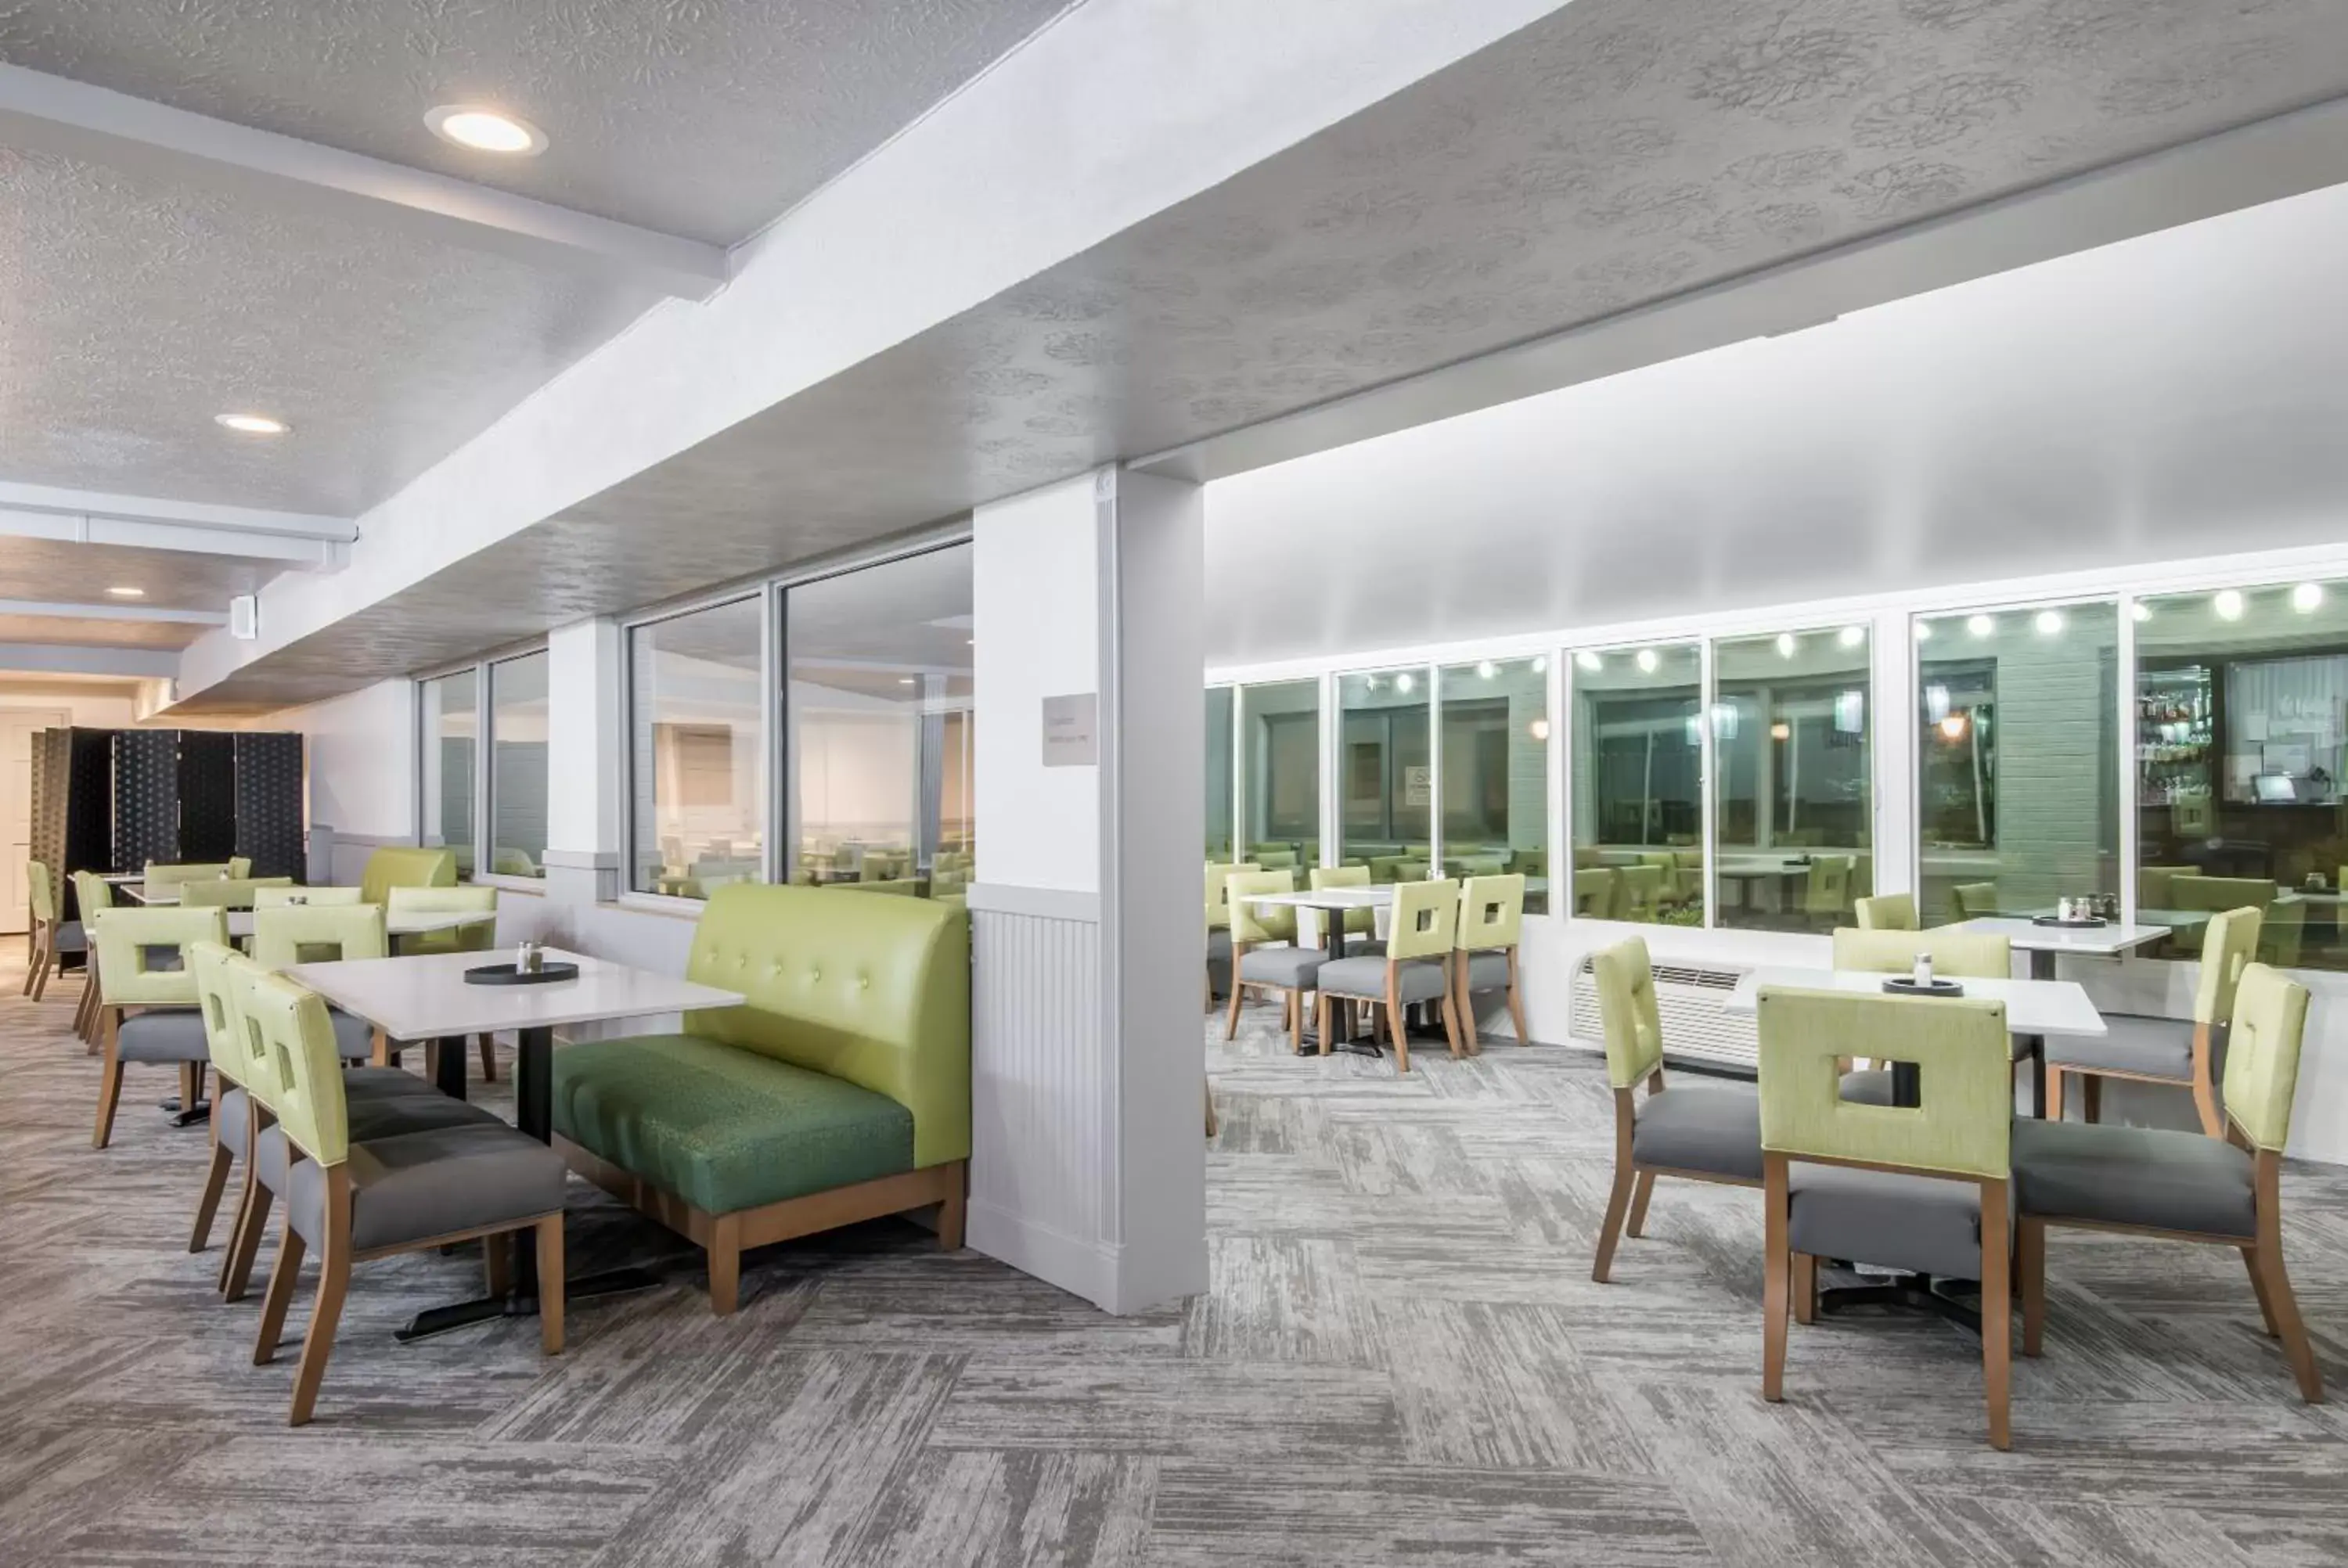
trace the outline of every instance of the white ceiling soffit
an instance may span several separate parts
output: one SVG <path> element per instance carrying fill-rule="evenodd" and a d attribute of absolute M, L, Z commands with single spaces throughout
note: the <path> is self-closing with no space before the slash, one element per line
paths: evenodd
<path fill-rule="evenodd" d="M 1169 451 L 1428 371 L 1923 223 L 1961 245 L 1967 210 L 2326 99 L 2348 90 L 2348 8 L 2322 0 L 2277 0 L 2251 10 L 2179 0 L 2085 5 L 2072 0 L 1816 0 L 1791 25 L 1780 7 L 1663 7 L 1632 0 L 1581 0 L 1001 294 L 355 616 L 266 656 L 194 702 L 302 702 L 551 625 L 546 614 L 602 611 L 892 532 L 1118 457 Z M 2056 246 L 2111 239 L 2102 210 L 2075 236 L 2055 208 L 2035 214 Z M 2291 169 L 2312 184 L 2348 178 L 2348 148 Z M 2206 191 L 2186 210 L 2138 210 L 2137 231 L 2203 214 Z M 618 569 L 647 559 L 657 567 L 646 583 Z"/>
<path fill-rule="evenodd" d="M 133 0 L 13 0 L 0 11 L 0 59 L 140 99 L 711 246 L 733 245 L 814 190 L 1047 23 L 1069 0 L 885 0 L 776 5 L 704 0 L 507 0 L 454 6 L 444 0 L 265 0 L 236 6 Z M 438 140 L 423 124 L 427 109 L 449 104 L 490 106 L 543 128 L 552 139 L 542 156 L 489 159 Z"/>
<path fill-rule="evenodd" d="M 1208 660 L 1225 671 L 1310 657 L 1382 661 L 1386 651 L 1639 622 L 2253 552 L 2340 547 L 2348 503 L 2348 313 L 2338 309 L 2338 257 L 2348 252 L 2348 184 L 1877 308 L 1794 335 L 1746 342 L 1217 481 L 1208 510 Z M 2110 591 L 2088 575 L 2072 591 Z"/>

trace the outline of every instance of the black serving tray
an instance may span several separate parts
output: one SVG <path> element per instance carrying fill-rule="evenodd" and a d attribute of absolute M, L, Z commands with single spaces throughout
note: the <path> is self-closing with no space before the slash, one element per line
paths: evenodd
<path fill-rule="evenodd" d="M 464 975 L 465 983 L 489 986 L 513 986 L 545 984 L 577 979 L 580 973 L 579 965 L 571 962 L 547 961 L 537 971 L 520 972 L 513 963 L 493 964 L 469 968 Z"/>
<path fill-rule="evenodd" d="M 1899 977 L 1884 979 L 1881 989 L 1887 993 L 1910 997 L 1961 998 L 1964 993 L 1962 986 L 1954 980 L 1936 979 L 1928 986 L 1919 986 L 1910 978 Z"/>
<path fill-rule="evenodd" d="M 2032 917 L 2032 925 L 2042 927 L 2069 929 L 2097 929 L 2106 927 L 2111 923 L 2100 917 L 2066 920 L 2054 916 L 2040 916 Z"/>

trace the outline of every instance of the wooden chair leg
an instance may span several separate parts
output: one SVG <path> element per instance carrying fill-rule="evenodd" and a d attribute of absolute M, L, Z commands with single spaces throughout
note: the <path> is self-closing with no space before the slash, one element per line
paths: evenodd
<path fill-rule="evenodd" d="M 1765 1158 L 1765 1324 L 1763 1396 L 1769 1402 L 1782 1402 L 1783 1375 L 1787 1349 L 1790 1277 L 1787 1174 L 1783 1158 L 1769 1155 Z"/>
<path fill-rule="evenodd" d="M 2052 1122 L 2064 1121 L 2065 1113 L 2066 1071 L 2058 1066 L 2049 1062 L 2045 1071 L 2046 1091 L 2045 1119 Z"/>
<path fill-rule="evenodd" d="M 374 1029 L 371 1037 L 370 1064 L 378 1067 L 390 1065 L 391 1054 L 388 1038 L 382 1029 Z"/>
<path fill-rule="evenodd" d="M 2083 1119 L 2086 1123 L 2098 1123 L 2101 1119 L 2101 1101 L 2104 1080 L 2098 1075 L 2087 1075 L 2083 1079 L 2081 1098 Z"/>
<path fill-rule="evenodd" d="M 1814 1255 L 1797 1253 L 1792 1255 L 1790 1283 L 1794 1321 L 1805 1326 L 1815 1324 L 1818 1306 L 1817 1259 Z"/>
<path fill-rule="evenodd" d="M 1616 1166 L 1606 1211 L 1601 1228 L 1591 1277 L 1596 1283 L 1610 1283 L 1612 1264 L 1622 1230 L 1636 1174 L 1635 1167 L 1630 1161 L 1626 1153 L 1618 1149 Z"/>
<path fill-rule="evenodd" d="M 267 1187 L 249 1177 L 245 1195 L 221 1274 L 221 1291 L 225 1302 L 242 1301 L 249 1292 L 250 1277 L 266 1234 L 267 1222 L 273 1204 L 273 1194 Z"/>
<path fill-rule="evenodd" d="M 1447 983 L 1440 998 L 1440 1014 L 1450 1054 L 1455 1061 L 1463 1057 L 1463 1041 L 1457 1014 L 1453 1005 L 1450 988 Z"/>
<path fill-rule="evenodd" d="M 1330 1054 L 1339 1004 L 1336 999 L 1324 991 L 1318 994 L 1317 1018 L 1318 1053 L 1324 1056 Z M 1211 1121 L 1211 1102 L 1210 1102 L 1210 1118 Z"/>
<path fill-rule="evenodd" d="M 1456 1006 L 1459 1019 L 1458 1032 L 1464 1034 L 1467 1050 L 1470 1055 L 1481 1051 L 1475 1012 L 1468 989 L 1467 966 L 1463 963 L 1456 967 L 1446 998 L 1447 1006 Z"/>
<path fill-rule="evenodd" d="M 2271 1337 L 2278 1337 L 2278 1327 L 2272 1305 L 2268 1294 L 2267 1284 L 2260 1268 L 2255 1246 L 2246 1245 L 2238 1249 L 2248 1273 L 2260 1310 L 2265 1334 Z"/>
<path fill-rule="evenodd" d="M 538 1276 L 540 1282 L 539 1306 L 543 1353 L 550 1356 L 561 1354 L 564 1347 L 565 1267 L 564 1248 L 564 1216 L 559 1213 L 535 1225 Z"/>
<path fill-rule="evenodd" d="M 1643 1236 L 1648 1208 L 1655 1179 L 1654 1171 L 1643 1168 L 1640 1173 L 1633 1194 L 1628 1220 L 1628 1234 L 1635 1238 Z"/>
<path fill-rule="evenodd" d="M 347 1193 L 338 1236 L 336 1218 L 330 1213 L 326 1218 L 327 1238 L 322 1252 L 320 1277 L 297 1367 L 289 1424 L 297 1427 L 309 1423 L 346 1295 L 352 1261 L 347 1232 Z"/>
<path fill-rule="evenodd" d="M 1408 1022 L 1399 993 L 1398 972 L 1390 962 L 1387 971 L 1385 992 L 1386 1026 L 1395 1046 L 1399 1073 L 1407 1073 L 1409 1070 L 1407 1034 Z"/>
<path fill-rule="evenodd" d="M 1204 1134 L 1206 1138 L 1212 1139 L 1218 1136 L 1219 1129 L 1211 1089 L 1211 1082 L 1202 1079 L 1202 1095 L 1204 1106 Z"/>
<path fill-rule="evenodd" d="M 283 1228 L 280 1249 L 264 1298 L 253 1358 L 255 1365 L 268 1365 L 274 1359 L 305 1250 L 305 1245 L 289 1223 Z"/>
<path fill-rule="evenodd" d="M 92 1143 L 93 1148 L 102 1150 L 108 1145 L 120 1094 L 122 1069 L 118 1043 L 118 1010 L 109 1009 L 104 1024 L 102 1041 L 103 1061 L 99 1098 Z"/>
<path fill-rule="evenodd" d="M 2029 1358 L 2042 1355 L 2044 1317 L 2045 1226 L 2043 1220 L 2023 1215 L 2016 1223 L 2015 1261 L 2024 1317 L 2023 1354 Z"/>
<path fill-rule="evenodd" d="M 27 977 L 27 989 L 32 999 L 36 1002 L 43 999 L 49 973 L 56 960 L 53 934 L 45 932 Z"/>
<path fill-rule="evenodd" d="M 2009 1215 L 2006 1182 L 1982 1183 L 1981 1207 L 1982 1270 L 1980 1305 L 1984 1373 L 1992 1446 L 2003 1451 L 2011 1448 L 2010 1392 L 2012 1348 Z"/>
<path fill-rule="evenodd" d="M 36 923 L 28 932 L 26 940 L 26 970 L 20 989 L 20 995 L 31 996 L 34 979 L 39 962 L 41 932 Z"/>
<path fill-rule="evenodd" d="M 487 1033 L 479 1035 L 478 1047 L 484 1081 L 490 1083 L 497 1082 L 496 1060 L 493 1035 Z"/>
<path fill-rule="evenodd" d="M 424 1048 L 425 1053 L 424 1075 L 427 1081 L 438 1083 L 440 1043 L 436 1040 L 426 1041 Z"/>
<path fill-rule="evenodd" d="M 208 1172 L 196 1214 L 188 1249 L 191 1254 L 201 1253 L 208 1243 L 209 1235 L 226 1185 L 230 1169 L 234 1163 L 234 1151 L 220 1142 L 215 1124 Z"/>
<path fill-rule="evenodd" d="M 498 1234 L 482 1238 L 486 1295 L 503 1297 L 511 1290 L 511 1262 L 515 1247 L 520 1245 L 520 1232 Z"/>
<path fill-rule="evenodd" d="M 1509 981 L 1507 993 L 1508 1006 L 1519 1046 L 1529 1045 L 1529 1038 L 1519 981 L 1519 951 L 1512 946 L 1508 951 Z"/>
<path fill-rule="evenodd" d="M 1239 953 L 1235 950 L 1232 961 L 1232 977 L 1227 1017 L 1225 1040 L 1228 1043 L 1234 1039 L 1240 1020 L 1244 987 L 1238 978 Z"/>
<path fill-rule="evenodd" d="M 2280 1245 L 2253 1248 L 2257 1266 L 2264 1283 L 2264 1303 L 2271 1312 L 2286 1357 L 2292 1368 L 2303 1399 L 2310 1404 L 2322 1403 L 2324 1397 L 2320 1373 L 2284 1266 Z"/>
<path fill-rule="evenodd" d="M 724 1215 L 716 1217 L 706 1249 L 710 1295 L 714 1314 L 722 1317 L 733 1314 L 738 1306 L 740 1257 L 739 1225 L 736 1216 Z"/>
<path fill-rule="evenodd" d="M 2192 1092 L 2198 1116 L 2205 1135 L 2215 1138 L 2225 1136 L 2225 1124 L 2218 1106 L 2213 1087 L 2206 1078 L 2198 1076 L 2192 1086 Z"/>
<path fill-rule="evenodd" d="M 959 1250 L 964 1244 L 967 1210 L 967 1167 L 957 1168 L 947 1194 L 941 1202 L 937 1222 L 937 1232 L 942 1250 Z M 1212 1104 L 1210 1091 L 1208 1098 L 1209 1118 L 1212 1121 Z M 1208 1135 L 1212 1135 L 1213 1130 L 1210 1125 Z"/>

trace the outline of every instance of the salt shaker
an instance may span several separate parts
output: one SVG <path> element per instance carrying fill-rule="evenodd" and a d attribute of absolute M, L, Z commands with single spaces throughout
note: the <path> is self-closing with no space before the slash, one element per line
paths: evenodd
<path fill-rule="evenodd" d="M 1918 989 L 1931 989 L 1934 984 L 1931 957 L 1928 951 L 1919 951 L 1914 958 L 1910 983 Z"/>
<path fill-rule="evenodd" d="M 515 967 L 517 973 L 529 974 L 539 972 L 541 963 L 540 946 L 533 939 L 524 938 L 518 943 Z"/>

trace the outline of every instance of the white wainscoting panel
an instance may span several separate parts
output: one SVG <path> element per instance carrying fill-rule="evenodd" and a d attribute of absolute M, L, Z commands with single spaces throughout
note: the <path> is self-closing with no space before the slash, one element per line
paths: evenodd
<path fill-rule="evenodd" d="M 1103 1173 L 1112 1154 L 1104 1143 L 1105 1097 L 1100 908 L 1097 896 L 997 886 L 973 886 L 973 1150 L 967 1237 L 971 1246 L 1099 1304 L 1115 1289 L 1115 1255 L 1104 1236 Z"/>

